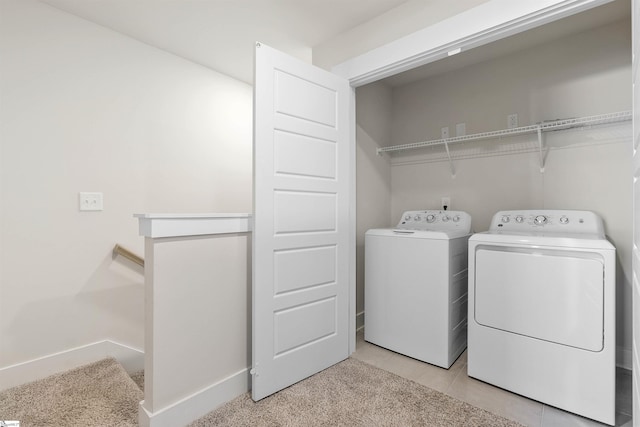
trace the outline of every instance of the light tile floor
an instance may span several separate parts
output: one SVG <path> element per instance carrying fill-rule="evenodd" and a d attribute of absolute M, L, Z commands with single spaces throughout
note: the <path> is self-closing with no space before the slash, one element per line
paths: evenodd
<path fill-rule="evenodd" d="M 490 385 L 467 376 L 466 350 L 449 370 L 443 369 L 402 355 L 364 341 L 364 334 L 362 330 L 357 333 L 356 350 L 352 357 L 449 395 L 491 412 L 531 427 L 588 427 L 603 426 L 605 425 L 558 409 Z M 618 369 L 617 374 L 616 417 L 616 426 L 631 427 L 631 405 L 631 372 L 624 369 Z"/>

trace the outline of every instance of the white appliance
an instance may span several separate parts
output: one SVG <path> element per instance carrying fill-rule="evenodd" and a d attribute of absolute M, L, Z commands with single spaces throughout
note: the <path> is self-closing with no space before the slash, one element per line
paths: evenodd
<path fill-rule="evenodd" d="M 605 239 L 602 220 L 591 211 L 537 210 L 533 211 L 503 211 L 495 214 L 488 232 L 475 234 L 469 240 L 469 294 L 468 375 L 503 388 L 562 409 L 612 425 L 615 421 L 615 247 Z"/>
<path fill-rule="evenodd" d="M 365 340 L 394 351 L 448 369 L 466 347 L 467 299 L 467 244 L 470 236 L 471 218 L 467 213 L 459 211 L 406 211 L 395 229 L 371 229 L 365 235 Z"/>

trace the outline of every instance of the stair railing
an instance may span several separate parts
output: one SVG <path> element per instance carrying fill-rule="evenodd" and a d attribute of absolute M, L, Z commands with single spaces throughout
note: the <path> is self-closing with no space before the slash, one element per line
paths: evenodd
<path fill-rule="evenodd" d="M 143 267 L 145 262 L 143 258 L 127 249 L 117 244 L 113 247 L 113 257 L 121 256 Z"/>

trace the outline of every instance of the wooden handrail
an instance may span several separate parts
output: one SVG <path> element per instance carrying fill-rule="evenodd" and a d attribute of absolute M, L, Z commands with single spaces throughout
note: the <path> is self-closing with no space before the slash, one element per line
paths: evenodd
<path fill-rule="evenodd" d="M 113 256 L 114 258 L 119 255 L 124 257 L 137 264 L 143 267 L 145 262 L 143 258 L 117 244 L 113 247 Z"/>

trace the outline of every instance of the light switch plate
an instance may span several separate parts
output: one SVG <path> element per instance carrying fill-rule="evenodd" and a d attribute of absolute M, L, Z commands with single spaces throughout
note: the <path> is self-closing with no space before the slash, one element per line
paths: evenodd
<path fill-rule="evenodd" d="M 99 192 L 79 192 L 79 211 L 103 211 L 103 193 Z"/>

